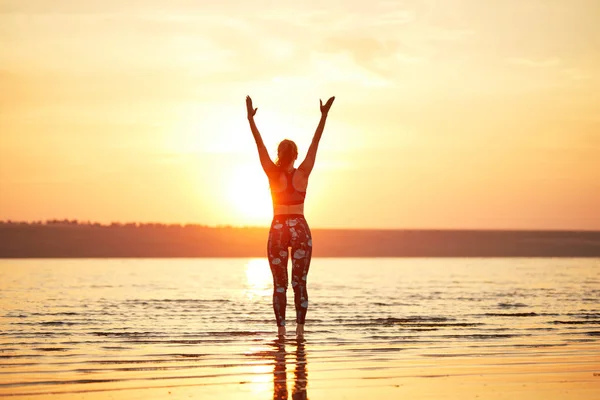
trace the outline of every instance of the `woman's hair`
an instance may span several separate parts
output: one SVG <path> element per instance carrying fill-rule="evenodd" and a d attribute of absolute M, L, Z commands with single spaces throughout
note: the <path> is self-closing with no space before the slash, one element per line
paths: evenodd
<path fill-rule="evenodd" d="M 288 165 L 294 161 L 297 157 L 298 153 L 297 146 L 294 142 L 288 139 L 284 139 L 286 140 L 281 141 L 278 146 L 277 157 L 275 164 L 279 167 L 283 166 Z"/>

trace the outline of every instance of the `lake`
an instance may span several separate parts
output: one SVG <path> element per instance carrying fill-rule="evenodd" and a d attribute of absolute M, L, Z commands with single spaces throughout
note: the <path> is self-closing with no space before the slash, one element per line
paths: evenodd
<path fill-rule="evenodd" d="M 272 279 L 266 259 L 229 259 L 56 259 L 0 260 L 0 396 L 71 398 L 155 398 L 168 396 L 230 399 L 339 398 L 439 398 L 440 388 L 446 388 L 447 398 L 493 397 L 511 390 L 528 398 L 594 398 L 600 386 L 600 259 L 494 259 L 314 258 L 308 276 L 309 308 L 304 341 L 295 340 L 293 290 L 288 289 L 288 337 L 278 340 L 271 303 Z"/>

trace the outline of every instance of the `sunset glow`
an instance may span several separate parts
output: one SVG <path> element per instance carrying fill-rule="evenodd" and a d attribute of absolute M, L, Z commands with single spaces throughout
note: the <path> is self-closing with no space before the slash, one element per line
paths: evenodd
<path fill-rule="evenodd" d="M 0 220 L 39 220 L 59 218 L 99 221 L 147 221 L 245 226 L 270 224 L 271 202 L 245 116 L 244 96 L 251 95 L 257 108 L 256 123 L 273 158 L 278 142 L 286 137 L 297 142 L 302 161 L 319 119 L 319 98 L 336 97 L 319 150 L 307 196 L 306 214 L 312 227 L 373 228 L 600 229 L 600 53 L 599 2 L 591 0 L 560 1 L 532 0 L 432 2 L 362 1 L 198 2 L 182 1 L 0 0 Z"/>

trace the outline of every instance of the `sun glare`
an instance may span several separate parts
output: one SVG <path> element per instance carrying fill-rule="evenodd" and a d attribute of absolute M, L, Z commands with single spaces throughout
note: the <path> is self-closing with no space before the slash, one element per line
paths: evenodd
<path fill-rule="evenodd" d="M 265 225 L 269 223 L 272 215 L 272 207 L 267 178 L 261 170 L 257 168 L 246 166 L 240 166 L 234 170 L 230 182 L 228 195 L 229 201 L 239 216 L 239 222 L 235 225 L 250 225 L 254 224 Z"/>

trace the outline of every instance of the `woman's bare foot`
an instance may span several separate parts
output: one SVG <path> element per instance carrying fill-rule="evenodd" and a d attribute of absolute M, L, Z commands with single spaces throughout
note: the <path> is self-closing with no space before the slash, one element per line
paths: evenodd
<path fill-rule="evenodd" d="M 304 335 L 304 324 L 298 324 L 296 328 L 296 335 L 298 339 L 302 339 Z"/>
<path fill-rule="evenodd" d="M 278 336 L 285 336 L 286 334 L 286 327 L 284 326 L 279 326 L 278 329 Z"/>

